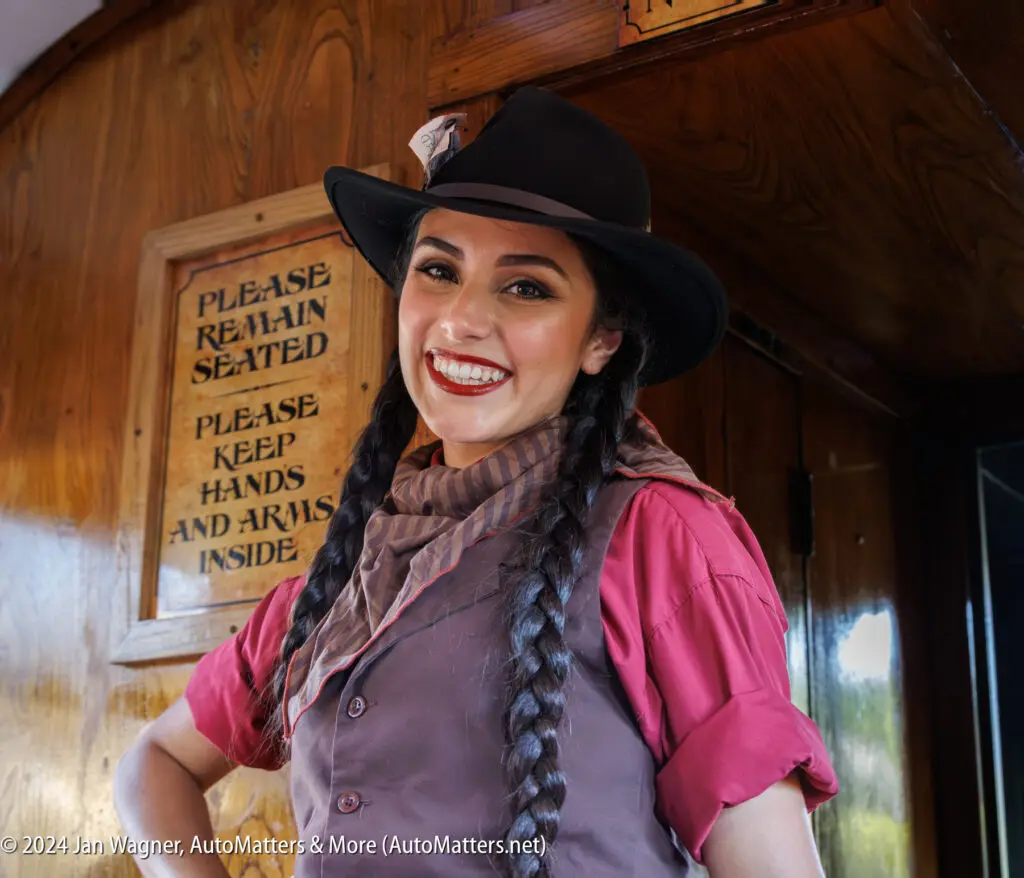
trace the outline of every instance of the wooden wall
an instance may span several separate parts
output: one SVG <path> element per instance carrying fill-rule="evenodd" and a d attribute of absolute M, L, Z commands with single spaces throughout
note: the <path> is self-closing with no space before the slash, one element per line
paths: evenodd
<path fill-rule="evenodd" d="M 320 180 L 329 164 L 367 165 L 386 161 L 411 174 L 418 166 L 406 143 L 427 117 L 424 69 L 426 48 L 421 0 L 387 0 L 227 3 L 163 3 L 95 46 L 0 133 L 0 499 L 0 747 L 0 835 L 106 838 L 119 831 L 111 796 L 112 769 L 142 726 L 182 692 L 191 664 L 132 670 L 110 664 L 109 611 L 113 596 L 114 531 L 140 243 L 149 230 Z M 290 836 L 286 776 L 241 769 L 210 794 L 216 826 L 225 835 Z M 3 859 L 0 873 L 11 878 L 137 875 L 128 858 L 110 856 L 28 856 Z M 290 875 L 291 863 L 267 858 L 257 863 L 231 862 L 232 874 L 273 878 Z"/>
<path fill-rule="evenodd" d="M 148 230 L 317 181 L 328 165 L 390 163 L 408 183 L 419 175 L 407 141 L 432 108 L 427 74 L 437 35 L 463 33 L 498 16 L 542 6 L 539 0 L 306 0 L 299 2 L 172 0 L 135 19 L 95 45 L 0 132 L 0 352 L 0 672 L 1 834 L 107 838 L 119 830 L 110 795 L 112 768 L 144 723 L 159 714 L 183 689 L 191 663 L 131 670 L 110 664 L 114 536 L 140 243 Z M 844 797 L 820 812 L 817 827 L 830 877 L 938 875 L 932 794 L 952 826 L 962 790 L 948 785 L 933 792 L 933 747 L 959 758 L 973 747 L 969 714 L 933 730 L 935 680 L 923 658 L 942 651 L 941 631 L 920 624 L 920 608 L 929 597 L 915 532 L 921 501 L 907 487 L 904 435 L 894 419 L 860 407 L 811 368 L 796 368 L 734 337 L 694 375 L 644 394 L 644 410 L 706 479 L 735 495 L 765 548 L 791 620 L 790 657 L 795 700 L 820 722 L 844 785 Z M 655 177 L 657 231 L 714 248 L 744 221 L 747 235 L 716 252 L 740 301 L 754 312 L 797 315 L 788 328 L 820 351 L 824 323 L 780 306 L 804 246 L 820 239 L 814 265 L 830 272 L 830 258 L 856 260 L 820 232 L 839 216 L 868 229 L 851 209 L 869 199 L 848 179 L 854 198 L 821 198 L 827 218 L 804 217 L 798 179 L 791 201 L 773 201 L 724 169 L 721 190 L 747 193 L 731 202 L 708 189 L 715 176 L 696 164 L 687 181 L 669 132 L 651 126 L 653 154 L 665 158 Z M 286 770 L 272 775 L 241 768 L 208 795 L 220 836 L 292 837 Z M 746 57 L 749 88 L 736 80 L 729 94 L 740 120 L 747 111 L 768 131 L 778 95 L 757 74 L 759 60 L 786 72 L 790 90 L 806 79 L 780 44 Z M 880 9 L 858 24 L 837 24 L 826 33 L 837 51 L 825 53 L 809 30 L 791 44 L 826 66 L 852 46 L 868 47 L 845 62 L 871 61 L 880 39 L 904 35 Z M 128 876 L 137 874 L 127 857 L 21 857 L 3 862 L 0 872 L 21 876 Z M 691 148 L 719 162 L 718 141 L 693 135 L 701 120 L 714 119 L 721 82 L 739 68 L 734 55 L 679 75 L 694 82 Z M 816 551 L 810 555 L 795 544 L 788 519 L 792 470 L 815 473 Z M 287 857 L 230 861 L 233 876 L 276 878 L 292 874 Z M 610 115 L 637 110 L 627 86 L 618 92 L 582 91 L 575 98 Z M 759 146 L 764 168 L 818 166 L 769 136 Z M 850 669 L 858 637 L 893 646 L 887 663 Z M 949 679 L 970 675 L 960 631 L 947 652 Z M 928 75 L 910 76 L 908 63 L 891 63 L 898 76 L 930 83 L 934 54 L 913 58 Z M 950 582 L 945 619 L 957 619 L 956 572 L 934 570 Z M 920 355 L 897 333 L 883 333 L 894 357 Z M 966 850 L 949 875 L 974 875 L 975 851 Z M 866 77 L 860 81 L 860 104 L 885 90 Z M 805 294 L 821 288 L 805 266 L 795 273 Z M 877 145 L 891 133 L 881 112 L 869 135 Z M 484 118 L 496 102 L 486 97 L 471 106 L 471 121 Z M 770 257 L 779 275 L 769 279 L 753 257 Z M 715 220 L 696 228 L 691 204 Z M 890 251 L 866 232 L 867 253 Z M 944 520 L 951 536 L 962 536 L 967 524 Z M 782 214 L 798 217 L 787 231 L 775 224 Z M 821 192 L 835 188 L 823 170 Z M 981 125 L 971 104 L 969 126 Z M 862 290 L 859 274 L 845 286 Z M 913 239 L 931 248 L 931 234 Z M 836 323 L 853 319 L 836 309 Z"/>

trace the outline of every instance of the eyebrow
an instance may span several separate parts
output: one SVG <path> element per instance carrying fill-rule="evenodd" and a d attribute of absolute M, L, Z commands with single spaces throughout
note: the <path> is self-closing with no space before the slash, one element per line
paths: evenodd
<path fill-rule="evenodd" d="M 552 269 L 564 278 L 568 280 L 568 273 L 554 260 L 548 257 L 537 254 L 509 254 L 498 258 L 496 265 L 503 267 L 513 266 L 537 265 Z M 459 260 L 463 259 L 464 255 L 462 250 L 444 239 L 434 236 L 425 236 L 417 242 L 415 249 L 425 246 L 431 246 Z"/>

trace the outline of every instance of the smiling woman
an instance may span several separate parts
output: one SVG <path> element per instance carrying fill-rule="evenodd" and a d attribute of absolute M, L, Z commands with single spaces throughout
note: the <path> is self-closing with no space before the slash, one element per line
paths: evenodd
<path fill-rule="evenodd" d="M 639 387 L 676 376 L 706 359 L 723 337 L 726 309 L 722 287 L 697 257 L 649 234 L 650 195 L 643 166 L 621 136 L 578 108 L 540 89 L 522 89 L 463 151 L 447 118 L 419 132 L 427 181 L 420 193 L 339 168 L 327 172 L 327 194 L 354 243 L 398 295 L 398 347 L 357 447 L 324 543 L 304 575 L 281 583 L 263 600 L 244 629 L 200 662 L 180 703 L 150 732 L 162 752 L 208 782 L 238 764 L 274 769 L 289 759 L 301 850 L 295 876 L 358 874 L 409 876 L 492 875 L 496 867 L 510 878 L 568 875 L 669 877 L 686 870 L 682 848 L 719 878 L 817 878 L 821 871 L 807 813 L 838 790 L 818 729 L 791 701 L 786 662 L 785 613 L 756 539 L 731 502 L 697 478 L 635 409 Z M 151 838 L 161 831 L 126 779 L 121 785 L 122 809 L 131 830 Z M 403 458 L 420 416 L 440 439 Z M 482 843 L 447 851 L 406 842 L 435 838 L 479 839 Z M 369 841 L 394 839 L 410 856 L 384 858 Z M 352 854 L 317 845 L 324 836 L 353 843 Z M 546 132 L 543 152 L 529 150 L 538 129 Z"/>
<path fill-rule="evenodd" d="M 563 231 L 435 209 L 420 221 L 399 304 L 399 346 L 404 380 L 418 411 L 434 434 L 443 438 L 444 458 L 450 466 L 464 466 L 481 458 L 525 429 L 558 416 L 579 373 L 596 376 L 621 344 L 621 334 L 598 321 L 598 298 L 593 277 L 578 246 Z"/>

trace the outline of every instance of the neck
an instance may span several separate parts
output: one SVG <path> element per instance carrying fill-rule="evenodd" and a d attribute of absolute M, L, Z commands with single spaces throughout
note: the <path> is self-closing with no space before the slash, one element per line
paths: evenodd
<path fill-rule="evenodd" d="M 445 466 L 460 469 L 474 464 L 516 439 L 516 436 L 509 436 L 502 439 L 489 442 L 477 443 L 457 443 L 442 439 L 442 452 Z M 518 434 L 519 436 L 544 427 L 558 416 L 551 416 L 542 420 Z"/>
<path fill-rule="evenodd" d="M 443 458 L 445 466 L 458 469 L 469 466 L 487 456 L 502 446 L 505 442 L 497 443 L 469 444 L 452 443 L 442 440 Z"/>

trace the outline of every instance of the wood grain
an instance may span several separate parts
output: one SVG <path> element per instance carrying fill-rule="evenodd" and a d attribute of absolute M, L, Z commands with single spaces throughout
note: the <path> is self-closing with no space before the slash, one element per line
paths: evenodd
<path fill-rule="evenodd" d="M 91 50 L 130 19 L 156 5 L 162 0 L 107 0 L 101 7 L 48 47 L 0 94 L 0 131 L 8 124 L 70 66 L 81 58 L 87 58 Z"/>
<path fill-rule="evenodd" d="M 435 42 L 428 71 L 428 99 L 432 107 L 442 106 L 506 88 L 514 83 L 536 79 L 607 56 L 615 51 L 618 15 L 616 7 L 610 0 L 551 0 L 545 4 L 515 12 L 472 29 L 456 32 Z"/>
<path fill-rule="evenodd" d="M 971 870 L 961 860 L 960 867 L 945 871 L 958 859 L 948 856 L 948 845 L 970 845 L 978 826 L 964 826 L 959 833 L 940 834 L 936 821 L 940 784 L 937 768 L 942 756 L 936 751 L 933 730 L 951 710 L 958 710 L 962 693 L 941 683 L 943 677 L 930 643 L 930 629 L 940 615 L 930 563 L 937 542 L 925 521 L 928 514 L 926 492 L 932 491 L 931 477 L 922 478 L 922 459 L 914 431 L 905 423 L 893 425 L 891 469 L 892 518 L 896 584 L 895 606 L 898 619 L 904 711 L 908 803 L 912 832 L 913 875 L 917 878 L 936 878 L 941 875 L 969 874 Z M 960 763 L 961 780 L 971 777 L 973 765 Z M 960 798 L 964 814 L 972 805 L 969 796 Z M 951 628 L 959 623 L 950 621 Z"/>
<path fill-rule="evenodd" d="M 714 355 L 695 369 L 669 382 L 641 389 L 637 409 L 654 424 L 666 445 L 684 458 L 698 476 L 708 484 L 723 492 L 727 490 L 724 349 L 720 347 Z"/>
<path fill-rule="evenodd" d="M 968 0 L 897 0 L 893 10 L 909 19 L 913 16 L 919 17 L 935 44 L 948 54 L 967 83 L 976 90 L 990 110 L 1008 130 L 1017 144 L 1024 144 L 1024 110 L 1019 99 L 1018 85 L 1024 78 L 1024 6 L 1014 0 L 989 0 L 982 9 Z"/>
<path fill-rule="evenodd" d="M 812 22 L 851 14 L 876 5 L 876 0 L 785 0 L 704 21 L 698 26 L 674 31 L 637 45 L 632 38 L 637 28 L 626 25 L 623 4 L 605 0 L 549 0 L 532 4 L 517 3 L 508 15 L 477 22 L 473 27 L 442 31 L 432 47 L 428 72 L 428 95 L 432 107 L 527 83 L 548 84 L 560 88 L 572 83 L 608 76 L 661 59 L 695 55 L 724 46 L 745 42 L 764 31 L 806 26 Z M 502 6 L 501 2 L 487 5 L 493 12 Z"/>
<path fill-rule="evenodd" d="M 913 753 L 919 776 L 929 774 L 935 791 L 932 802 L 921 802 L 929 791 L 921 784 L 915 798 L 915 810 L 934 813 L 935 856 L 939 875 L 986 875 L 986 839 L 985 813 L 993 814 L 991 759 L 983 759 L 984 742 L 981 727 L 987 720 L 977 678 L 983 678 L 983 616 L 976 608 L 982 606 L 981 585 L 974 554 L 978 523 L 974 517 L 977 504 L 977 454 L 965 436 L 947 436 L 928 428 L 907 433 L 901 447 L 901 513 L 896 521 L 901 560 L 912 565 L 905 578 L 904 602 L 914 613 L 909 648 L 916 648 L 909 666 L 908 691 L 918 706 L 930 703 L 933 720 L 928 726 L 914 725 Z"/>
<path fill-rule="evenodd" d="M 1024 273 L 1024 182 L 1019 152 L 951 64 L 884 7 L 704 57 L 697 62 L 667 64 L 571 91 L 571 98 L 625 132 L 644 158 L 654 182 L 656 228 L 665 229 L 665 216 L 674 217 L 681 243 L 699 245 L 714 269 L 726 276 L 735 258 L 796 301 L 800 307 L 865 350 L 883 370 L 910 381 L 1019 372 L 1024 364 L 1024 303 L 1019 294 Z"/>
<path fill-rule="evenodd" d="M 813 381 L 803 385 L 803 441 L 806 467 L 814 474 L 816 551 L 808 566 L 808 583 L 811 607 L 811 712 L 820 728 L 838 774 L 842 793 L 819 813 L 816 829 L 826 874 L 838 878 L 871 875 L 906 876 L 913 874 L 913 827 L 908 807 L 910 796 L 905 718 L 897 576 L 892 521 L 892 437 L 889 423 L 866 415 Z"/>
<path fill-rule="evenodd" d="M 0 644 L 1 706 L 0 782 L 8 793 L 0 810 L 0 835 L 44 834 L 108 839 L 120 831 L 110 795 L 113 767 L 138 732 L 181 694 L 193 663 L 176 661 L 152 668 L 111 665 L 115 628 L 129 611 L 119 606 L 117 517 L 127 433 L 133 435 L 128 397 L 142 241 L 149 231 L 319 181 L 327 165 L 392 163 L 401 179 L 417 165 L 406 143 L 427 113 L 424 70 L 428 42 L 421 3 L 363 0 L 339 8 L 334 2 L 230 4 L 176 1 L 142 15 L 107 37 L 8 124 L 0 136 L 0 344 L 5 354 L 0 366 Z M 208 793 L 215 829 L 225 839 L 245 831 L 294 838 L 285 770 L 271 774 L 240 768 Z M 128 878 L 139 873 L 127 857 L 105 856 L 4 858 L 4 878 Z M 366 366 L 384 354 L 370 329 L 386 319 L 387 298 L 364 296 L 365 309 L 351 317 L 366 337 Z M 291 875 L 291 858 L 256 857 L 229 862 L 232 875 L 259 878 Z M 338 448 L 338 466 L 344 465 L 348 448 Z"/>

